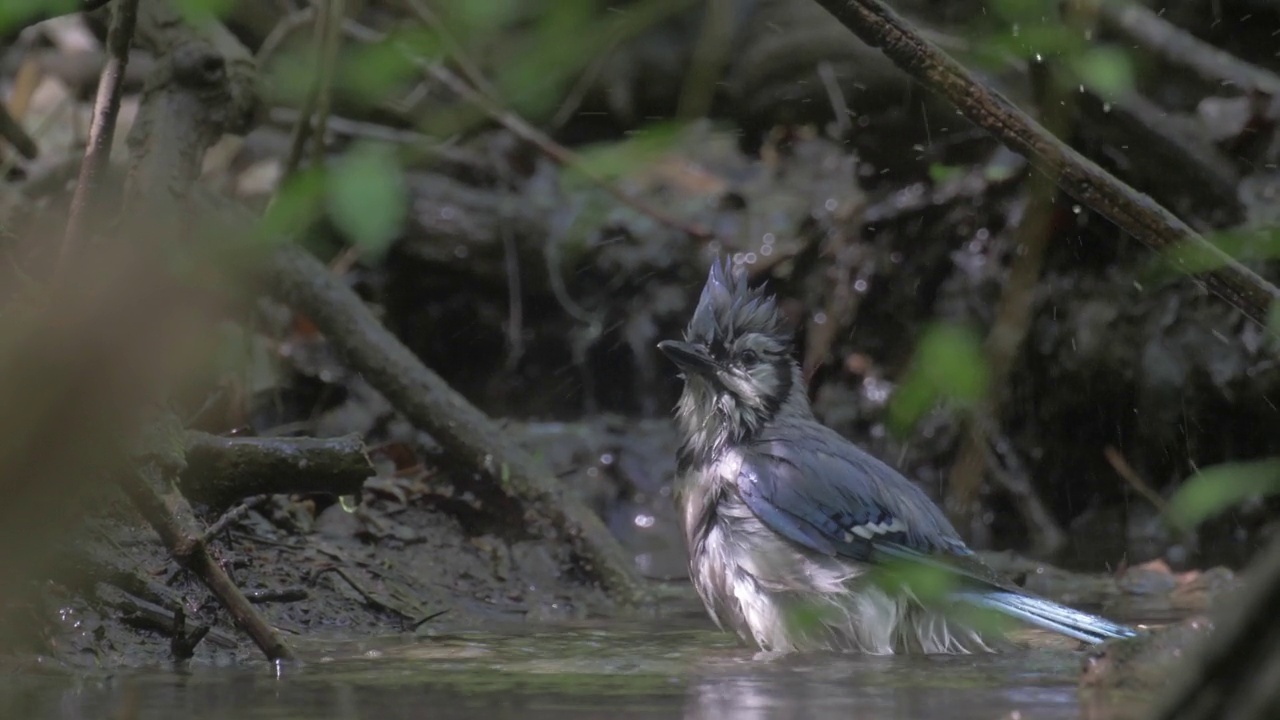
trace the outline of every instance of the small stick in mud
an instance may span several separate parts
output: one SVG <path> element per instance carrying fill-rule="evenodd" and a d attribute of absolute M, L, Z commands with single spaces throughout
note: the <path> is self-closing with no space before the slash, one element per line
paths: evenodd
<path fill-rule="evenodd" d="M 194 513 L 186 500 L 171 484 L 164 470 L 153 466 L 124 475 L 120 484 L 133 503 L 157 532 L 175 560 L 198 576 L 230 614 L 237 625 L 246 632 L 269 660 L 293 660 L 296 656 L 276 630 L 265 621 L 210 553 L 202 532 L 198 530 Z"/>

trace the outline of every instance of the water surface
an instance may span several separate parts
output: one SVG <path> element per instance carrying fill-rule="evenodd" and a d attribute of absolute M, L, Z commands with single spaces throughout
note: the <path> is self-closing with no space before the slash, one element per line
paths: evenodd
<path fill-rule="evenodd" d="M 235 668 L 187 667 L 72 675 L 21 673 L 0 677 L 0 718 L 99 719 L 340 719 L 479 718 L 541 720 L 660 718 L 720 719 L 811 718 L 995 720 L 1003 718 L 1059 720 L 1103 717 L 1081 706 L 1075 689 L 1081 654 L 1059 644 L 998 655 L 943 657 L 873 657 L 818 655 L 762 660 L 702 622 L 663 626 L 615 623 L 500 633 L 459 632 L 436 637 L 300 647 L 308 662 L 276 669 L 265 663 Z"/>

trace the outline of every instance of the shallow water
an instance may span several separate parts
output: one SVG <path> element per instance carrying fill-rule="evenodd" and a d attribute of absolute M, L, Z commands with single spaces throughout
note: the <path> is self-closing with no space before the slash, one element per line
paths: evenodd
<path fill-rule="evenodd" d="M 996 720 L 1002 718 L 1046 720 L 1105 717 L 1080 705 L 1075 688 L 1081 654 L 1060 646 L 975 657 L 867 657 L 822 655 L 760 660 L 725 635 L 692 621 L 678 627 L 614 623 L 496 634 L 462 632 L 430 638 L 301 648 L 307 662 L 277 669 L 263 663 L 237 668 L 162 669 L 86 675 L 12 674 L 0 677 L 0 718 L 204 720 L 218 718 L 324 719 L 493 718 L 497 719 L 654 718 L 726 719 L 812 718 Z"/>

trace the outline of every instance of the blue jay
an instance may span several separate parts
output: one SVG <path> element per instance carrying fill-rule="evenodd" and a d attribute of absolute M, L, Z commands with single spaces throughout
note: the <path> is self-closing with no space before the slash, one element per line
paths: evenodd
<path fill-rule="evenodd" d="M 788 333 L 773 298 L 749 285 L 726 264 L 714 263 L 683 341 L 665 340 L 657 346 L 679 367 L 686 382 L 675 412 L 681 438 L 675 499 L 688 550 L 691 579 L 709 614 L 718 625 L 769 653 L 826 650 L 872 653 L 969 653 L 995 651 L 1002 636 L 963 610 L 976 608 L 999 613 L 1090 643 L 1136 634 L 1128 628 L 1023 592 L 983 564 L 965 544 L 941 511 L 918 486 L 814 419 Z M 922 566 L 945 574 L 947 591 L 939 599 L 914 591 L 909 581 L 888 582 L 893 573 L 871 571 Z"/>

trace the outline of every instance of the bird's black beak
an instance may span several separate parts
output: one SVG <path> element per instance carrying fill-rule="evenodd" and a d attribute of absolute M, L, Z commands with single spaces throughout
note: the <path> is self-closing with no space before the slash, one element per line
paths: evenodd
<path fill-rule="evenodd" d="M 657 347 L 684 371 L 701 375 L 707 377 L 713 377 L 718 364 L 701 346 L 690 343 L 672 340 L 668 340 L 658 343 Z"/>

